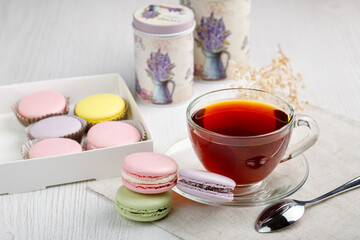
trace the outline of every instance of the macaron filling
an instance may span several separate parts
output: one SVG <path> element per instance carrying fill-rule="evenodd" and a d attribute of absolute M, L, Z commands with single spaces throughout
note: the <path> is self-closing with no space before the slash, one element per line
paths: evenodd
<path fill-rule="evenodd" d="M 144 194 L 138 193 L 129 189 L 123 185 L 118 190 L 116 194 L 115 207 L 118 212 L 125 217 L 131 220 L 138 221 L 146 222 L 153 221 L 160 219 L 166 216 L 171 210 L 172 192 L 168 191 L 157 194 Z"/>
<path fill-rule="evenodd" d="M 121 204 L 118 202 L 116 202 L 116 207 L 118 211 L 119 211 L 123 214 L 130 216 L 137 215 L 141 215 L 142 218 L 153 218 L 153 217 L 165 215 L 170 211 L 171 205 L 163 207 L 164 208 L 145 210 L 137 209 L 126 207 Z"/>
<path fill-rule="evenodd" d="M 179 180 L 179 182 L 180 182 L 190 186 L 197 188 L 200 188 L 209 191 L 213 191 L 219 193 L 230 193 L 230 191 L 234 188 L 228 188 L 224 186 L 225 187 L 216 187 L 212 185 L 202 184 L 204 183 L 198 183 L 183 179 Z"/>
<path fill-rule="evenodd" d="M 175 186 L 176 182 L 176 180 L 174 180 L 170 182 L 162 184 L 138 184 L 125 180 L 127 179 L 122 178 L 123 183 L 130 189 L 134 191 L 140 192 L 139 190 L 141 189 L 145 191 L 141 193 L 150 194 L 154 194 L 159 192 L 155 192 L 153 193 L 149 191 L 151 190 L 160 190 L 164 189 L 166 191 L 170 189 Z"/>
<path fill-rule="evenodd" d="M 193 186 L 186 183 L 182 181 L 178 181 L 177 188 L 188 194 L 201 198 L 206 199 L 212 201 L 221 201 L 228 202 L 233 200 L 234 196 L 234 195 L 231 191 L 225 192 L 219 191 L 215 191 L 211 189 L 206 189 Z"/>
<path fill-rule="evenodd" d="M 172 182 L 177 179 L 177 173 L 172 174 L 167 176 L 141 176 L 134 174 L 131 173 L 125 169 L 122 169 L 122 177 L 126 180 L 134 183 L 141 184 L 151 184 L 149 185 L 157 184 L 161 184 L 165 183 Z"/>
<path fill-rule="evenodd" d="M 179 171 L 179 180 L 177 184 L 177 188 L 182 191 L 188 194 L 199 198 L 217 202 L 229 202 L 233 200 L 235 194 L 231 191 L 236 187 L 236 182 L 229 178 L 215 173 L 209 172 L 203 170 L 187 169 L 183 169 Z"/>
<path fill-rule="evenodd" d="M 124 186 L 133 191 L 138 193 L 147 194 L 156 194 L 165 192 L 170 190 L 176 185 L 178 177 L 178 166 L 175 160 L 163 154 L 150 152 L 139 152 L 128 155 L 123 161 L 122 168 L 122 178 Z"/>

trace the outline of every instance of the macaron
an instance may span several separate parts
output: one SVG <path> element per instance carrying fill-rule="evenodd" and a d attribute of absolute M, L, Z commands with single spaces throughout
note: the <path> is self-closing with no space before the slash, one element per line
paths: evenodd
<path fill-rule="evenodd" d="M 43 119 L 29 126 L 26 130 L 27 136 L 28 134 L 29 139 L 35 139 L 54 138 L 67 137 L 74 138 L 78 138 L 75 140 L 81 139 L 82 136 L 86 127 L 86 121 L 77 117 L 73 116 L 65 115 L 59 116 L 54 116 Z"/>
<path fill-rule="evenodd" d="M 55 114 L 63 114 L 67 112 L 67 101 L 65 97 L 59 93 L 55 91 L 40 91 L 32 93 L 26 96 L 20 100 L 17 106 L 17 111 L 22 117 L 26 119 L 41 118 L 48 115 Z"/>
<path fill-rule="evenodd" d="M 171 206 L 172 195 L 171 191 L 167 191 L 159 194 L 147 195 L 134 192 L 128 189 L 124 186 L 121 186 L 118 190 L 116 195 L 116 199 L 115 206 L 118 212 L 123 216 L 131 220 L 144 222 L 153 221 L 160 219 L 166 216 L 170 212 Z"/>
<path fill-rule="evenodd" d="M 142 135 L 139 130 L 139 129 L 128 123 L 120 121 L 107 121 L 96 124 L 90 128 L 87 134 L 87 150 L 103 148 L 114 146 L 122 145 L 131 143 L 138 142 L 142 139 Z"/>
<path fill-rule="evenodd" d="M 124 185 L 129 189 L 136 192 L 146 194 L 155 194 L 165 192 L 169 190 L 175 186 L 178 178 L 177 172 L 178 170 L 178 166 L 176 162 L 171 158 L 165 155 L 157 153 L 149 152 L 140 152 L 128 155 L 123 161 L 122 166 L 122 180 Z"/>
<path fill-rule="evenodd" d="M 233 180 L 227 177 L 217 174 L 201 170 L 185 169 L 181 169 L 179 172 L 179 180 L 177 186 L 177 188 L 184 192 L 193 196 L 211 201 L 222 202 L 230 202 L 233 200 L 234 196 L 231 191 L 235 188 L 236 184 Z"/>
<path fill-rule="evenodd" d="M 77 142 L 71 139 L 63 138 L 51 138 L 47 139 L 41 140 L 37 142 L 29 149 L 28 154 L 28 158 L 37 158 L 54 156 L 73 153 L 82 152 L 82 148 L 80 144 Z"/>
<path fill-rule="evenodd" d="M 117 95 L 113 94 L 103 93 L 105 94 L 97 94 L 89 96 L 83 99 L 76 104 L 75 109 L 75 114 L 80 117 L 84 119 L 90 123 L 99 123 L 104 121 L 108 121 L 115 120 L 122 118 L 125 112 L 126 108 L 126 104 L 123 98 Z"/>

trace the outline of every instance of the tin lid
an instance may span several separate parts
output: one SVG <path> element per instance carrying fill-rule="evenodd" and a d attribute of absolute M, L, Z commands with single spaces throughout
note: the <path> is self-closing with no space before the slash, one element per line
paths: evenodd
<path fill-rule="evenodd" d="M 176 33 L 183 32 L 193 27 L 194 23 L 194 15 L 193 11 L 189 8 L 184 6 L 179 5 L 165 4 L 150 4 L 135 11 L 133 17 L 133 24 L 134 28 L 140 31 L 152 34 L 171 34 Z"/>

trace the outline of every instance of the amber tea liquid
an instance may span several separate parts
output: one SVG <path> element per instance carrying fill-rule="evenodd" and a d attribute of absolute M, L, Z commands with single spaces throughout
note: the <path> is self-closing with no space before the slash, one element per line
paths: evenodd
<path fill-rule="evenodd" d="M 275 131 L 288 124 L 289 118 L 285 112 L 271 105 L 255 101 L 235 100 L 216 102 L 193 113 L 192 120 L 199 126 L 216 134 L 209 133 L 205 131 L 197 131 L 189 124 L 190 135 L 195 151 L 207 170 L 213 172 L 230 177 L 240 185 L 252 184 L 260 181 L 270 174 L 277 165 L 285 153 L 290 137 L 291 131 Z M 267 137 L 261 136 L 267 134 Z"/>

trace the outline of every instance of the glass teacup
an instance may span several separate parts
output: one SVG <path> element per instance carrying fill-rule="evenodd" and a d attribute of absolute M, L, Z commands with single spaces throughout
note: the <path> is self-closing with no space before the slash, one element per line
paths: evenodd
<path fill-rule="evenodd" d="M 196 98 L 189 105 L 186 112 L 189 134 L 192 145 L 199 159 L 208 171 L 216 173 L 232 178 L 239 187 L 247 187 L 259 184 L 268 176 L 269 176 L 279 163 L 292 159 L 306 150 L 316 142 L 319 132 L 318 125 L 311 117 L 300 114 L 295 115 L 293 107 L 281 97 L 261 90 L 229 88 L 210 92 Z M 305 126 L 309 128 L 309 134 L 289 149 L 288 148 L 293 129 L 300 126 Z M 290 153 L 286 154 L 287 149 Z"/>

